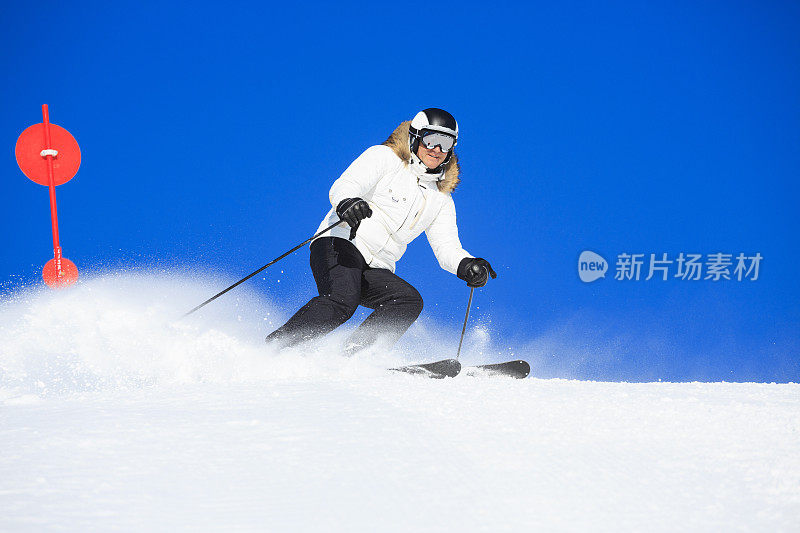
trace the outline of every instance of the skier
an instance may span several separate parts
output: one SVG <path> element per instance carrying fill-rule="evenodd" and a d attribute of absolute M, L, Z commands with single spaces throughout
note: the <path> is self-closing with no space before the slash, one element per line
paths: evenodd
<path fill-rule="evenodd" d="M 332 207 L 320 225 L 318 232 L 340 220 L 347 223 L 335 227 L 326 235 L 313 240 L 310 249 L 310 263 L 319 293 L 285 323 L 267 337 L 267 342 L 280 349 L 326 334 L 347 321 L 361 304 L 374 310 L 350 337 L 345 347 L 346 353 L 351 354 L 371 345 L 381 338 L 391 345 L 395 343 L 417 318 L 423 308 L 423 300 L 415 288 L 394 273 L 396 261 L 403 255 L 408 244 L 424 231 L 441 267 L 466 281 L 470 287 L 481 287 L 497 275 L 487 260 L 471 256 L 461 245 L 458 235 L 455 208 L 451 193 L 459 181 L 459 167 L 454 150 L 458 137 L 458 124 L 451 114 L 441 109 L 429 108 L 416 114 L 413 120 L 402 122 L 383 144 L 370 147 L 359 156 L 332 185 L 329 196 Z"/>

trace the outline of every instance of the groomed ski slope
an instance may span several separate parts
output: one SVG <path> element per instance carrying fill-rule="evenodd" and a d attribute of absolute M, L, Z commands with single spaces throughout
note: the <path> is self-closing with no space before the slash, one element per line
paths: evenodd
<path fill-rule="evenodd" d="M 68 292 L 27 291 L 7 296 L 0 305 L 0 531 L 220 530 L 312 531 L 797 531 L 800 517 L 800 384 L 668 383 L 610 383 L 531 378 L 524 380 L 459 378 L 436 381 L 384 371 L 387 365 L 422 355 L 410 342 L 401 353 L 375 353 L 347 360 L 335 354 L 337 336 L 319 350 L 276 355 L 266 352 L 263 343 L 265 304 L 247 290 L 192 320 L 177 321 L 175 315 L 203 300 L 210 286 L 145 275 L 93 279 Z M 410 336 L 444 351 L 453 343 L 418 326 Z M 481 354 L 466 352 L 464 362 L 478 362 Z"/>

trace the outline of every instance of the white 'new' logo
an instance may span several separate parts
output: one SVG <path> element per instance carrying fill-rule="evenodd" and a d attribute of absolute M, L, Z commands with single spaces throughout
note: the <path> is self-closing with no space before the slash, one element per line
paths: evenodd
<path fill-rule="evenodd" d="M 592 282 L 600 278 L 605 276 L 608 268 L 608 264 L 604 258 L 595 252 L 589 251 L 583 251 L 580 255 L 578 262 L 578 273 L 582 282 Z"/>

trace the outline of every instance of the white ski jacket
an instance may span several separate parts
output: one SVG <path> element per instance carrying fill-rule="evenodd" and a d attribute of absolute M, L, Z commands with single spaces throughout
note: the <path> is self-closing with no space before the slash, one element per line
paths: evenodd
<path fill-rule="evenodd" d="M 372 210 L 372 216 L 361 221 L 353 242 L 370 267 L 395 270 L 395 264 L 405 252 L 407 245 L 424 231 L 441 268 L 455 274 L 459 264 L 465 257 L 472 257 L 461 245 L 458 235 L 455 206 L 450 194 L 458 180 L 458 164 L 454 153 L 445 171 L 437 174 L 427 174 L 425 165 L 416 157 L 412 157 L 407 146 L 408 122 L 400 125 L 385 144 L 370 147 L 357 158 L 334 183 L 330 190 L 329 197 L 332 207 L 318 228 L 318 232 L 339 220 L 335 208 L 343 199 L 359 197 L 367 201 Z M 324 235 L 349 239 L 350 227 L 344 222 Z M 401 159 L 407 154 L 410 159 Z"/>

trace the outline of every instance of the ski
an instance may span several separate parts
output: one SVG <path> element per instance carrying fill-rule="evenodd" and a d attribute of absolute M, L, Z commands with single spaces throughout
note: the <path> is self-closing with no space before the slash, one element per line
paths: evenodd
<path fill-rule="evenodd" d="M 421 375 L 436 379 L 442 379 L 446 377 L 454 377 L 458 375 L 461 369 L 461 363 L 455 359 L 447 359 L 430 363 L 410 365 L 390 369 L 390 370 Z"/>
<path fill-rule="evenodd" d="M 468 367 L 464 370 L 466 375 L 475 377 L 492 376 L 500 376 L 509 377 L 517 379 L 522 379 L 528 376 L 530 372 L 530 365 L 526 361 L 520 360 L 514 360 L 500 363 Z"/>

